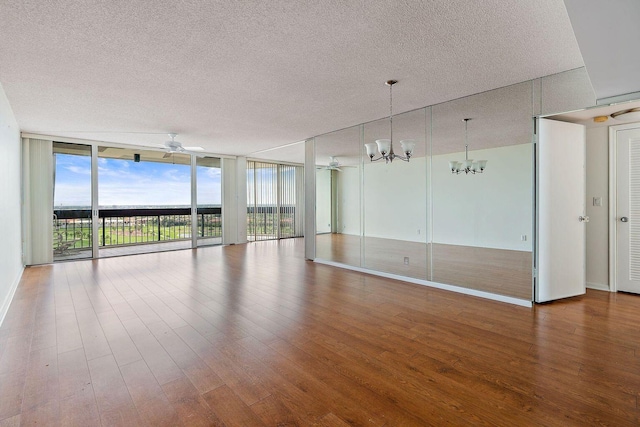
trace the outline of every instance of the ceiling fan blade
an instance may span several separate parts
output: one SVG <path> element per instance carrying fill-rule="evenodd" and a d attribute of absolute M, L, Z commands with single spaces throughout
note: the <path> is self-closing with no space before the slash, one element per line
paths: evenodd
<path fill-rule="evenodd" d="M 204 151 L 204 148 L 202 147 L 196 146 L 194 147 L 183 147 L 185 150 L 190 151 Z"/>
<path fill-rule="evenodd" d="M 163 159 L 165 159 L 171 157 L 172 153 L 168 152 L 163 155 Z"/>

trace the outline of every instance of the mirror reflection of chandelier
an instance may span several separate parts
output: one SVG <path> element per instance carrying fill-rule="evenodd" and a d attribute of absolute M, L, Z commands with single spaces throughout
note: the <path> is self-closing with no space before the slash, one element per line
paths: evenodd
<path fill-rule="evenodd" d="M 474 162 L 474 160 L 468 158 L 468 130 L 467 130 L 469 118 L 462 119 L 465 123 L 465 160 L 461 162 L 455 161 L 449 161 L 449 166 L 452 174 L 459 174 L 463 172 L 466 174 L 472 173 L 471 174 L 483 173 L 486 167 L 487 160 L 479 160 Z"/>
<path fill-rule="evenodd" d="M 392 162 L 395 159 L 399 159 L 408 162 L 413 153 L 415 146 L 415 141 L 411 139 L 409 140 L 401 140 L 400 143 L 404 156 L 395 154 L 393 148 L 393 124 L 392 95 L 392 86 L 397 83 L 397 80 L 389 80 L 384 83 L 389 86 L 390 96 L 390 113 L 389 117 L 390 131 L 390 139 L 379 139 L 371 143 L 364 144 L 367 152 L 367 154 L 372 162 L 384 159 L 386 163 Z M 376 150 L 380 152 L 380 157 L 374 158 L 377 154 Z"/>

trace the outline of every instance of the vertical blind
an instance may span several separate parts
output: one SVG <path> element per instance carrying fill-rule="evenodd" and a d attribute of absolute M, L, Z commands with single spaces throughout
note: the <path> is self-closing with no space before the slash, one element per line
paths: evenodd
<path fill-rule="evenodd" d="M 295 237 L 303 236 L 304 209 L 304 188 L 303 167 L 255 161 L 247 161 L 247 229 L 248 239 L 253 241 Z"/>
<path fill-rule="evenodd" d="M 27 234 L 25 238 L 25 265 L 31 265 L 49 263 L 53 262 L 53 184 L 52 180 L 53 174 L 53 143 L 49 140 L 32 139 L 24 138 L 23 143 L 23 159 L 25 187 L 28 191 L 25 196 L 25 218 Z"/>

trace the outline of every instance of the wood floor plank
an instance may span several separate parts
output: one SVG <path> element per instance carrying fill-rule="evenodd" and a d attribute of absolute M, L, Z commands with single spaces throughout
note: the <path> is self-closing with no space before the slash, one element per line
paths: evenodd
<path fill-rule="evenodd" d="M 116 362 L 112 355 L 108 355 L 100 358 L 94 359 L 88 362 L 97 404 L 99 409 L 101 423 L 103 426 L 138 425 L 142 424 L 137 411 L 131 398 Z"/>
<path fill-rule="evenodd" d="M 24 371 L 15 371 L 10 373 L 0 374 L 0 420 L 17 416 L 21 414 L 24 391 L 24 387 L 26 379 Z"/>
<path fill-rule="evenodd" d="M 223 422 L 212 410 L 198 391 L 186 377 L 172 381 L 161 386 L 168 399 L 173 405 L 182 423 L 186 426 L 226 426 Z"/>
<path fill-rule="evenodd" d="M 93 394 L 91 379 L 85 353 L 82 348 L 64 353 L 58 354 L 58 393 L 61 398 L 66 398 L 78 393 L 82 393 L 86 390 Z"/>
<path fill-rule="evenodd" d="M 86 353 L 86 358 L 90 360 L 111 354 L 112 352 L 101 325 L 92 307 L 75 311 L 78 320 L 79 328 L 82 339 L 84 352 Z"/>
<path fill-rule="evenodd" d="M 150 426 L 169 425 L 179 425 L 180 423 L 178 416 L 174 409 L 164 394 L 160 386 L 144 361 L 142 360 L 120 367 L 122 375 L 134 403 L 138 411 Z"/>
<path fill-rule="evenodd" d="M 23 409 L 21 416 L 21 425 L 59 425 L 60 421 L 60 406 L 57 398 L 52 398 L 43 403 Z"/>
<path fill-rule="evenodd" d="M 149 330 L 132 336 L 132 339 L 142 356 L 145 362 L 152 372 L 160 385 L 182 378 L 184 374 L 171 357 L 165 350 L 155 337 L 154 337 Z"/>
<path fill-rule="evenodd" d="M 383 424 L 402 425 L 419 425 L 422 421 L 418 418 L 414 417 L 408 412 L 400 409 L 386 398 L 374 392 L 361 384 L 355 383 L 348 378 L 332 368 L 331 364 L 318 363 L 318 359 L 326 357 L 325 353 L 316 353 L 309 347 L 303 345 L 299 348 L 284 341 L 279 341 L 269 345 L 293 363 L 297 364 L 308 373 L 319 379 L 324 383 L 328 385 L 343 397 L 346 403 L 365 407 L 372 416 L 369 421 L 373 425 L 378 418 Z"/>
<path fill-rule="evenodd" d="M 184 373 L 198 390 L 202 393 L 204 393 L 220 386 L 224 383 L 217 374 L 205 363 L 198 356 L 173 330 L 163 323 L 157 323 L 148 325 L 155 337 L 171 357 L 176 364 Z"/>
<path fill-rule="evenodd" d="M 56 347 L 50 347 L 43 349 L 34 351 L 29 354 L 29 361 L 26 373 L 26 377 L 22 407 L 23 412 L 44 406 L 53 400 L 58 398 L 59 385 L 58 372 L 58 356 Z M 53 409 L 57 404 L 57 402 L 48 408 Z"/>
<path fill-rule="evenodd" d="M 77 391 L 77 392 L 67 397 L 63 398 L 59 401 L 60 413 L 60 426 L 92 426 L 100 424 L 100 416 L 92 387 Z"/>
<path fill-rule="evenodd" d="M 351 425 L 332 413 L 330 413 L 318 420 L 318 426 L 331 427 L 346 427 Z"/>
<path fill-rule="evenodd" d="M 273 394 L 269 394 L 269 395 L 251 405 L 251 409 L 262 421 L 266 426 L 294 426 L 303 425 L 304 423 L 298 416 L 291 411 Z"/>
<path fill-rule="evenodd" d="M 208 392 L 203 395 L 204 399 L 212 410 L 227 426 L 248 427 L 254 426 L 259 427 L 265 425 L 256 414 L 251 411 L 250 407 L 245 404 L 229 387 L 223 385 Z"/>
<path fill-rule="evenodd" d="M 194 351 L 221 379 L 235 394 L 239 396 L 246 405 L 250 405 L 268 396 L 270 393 L 259 381 L 252 378 L 240 366 L 230 359 L 215 345 L 203 337 L 194 329 L 187 325 L 176 330 L 176 332 Z"/>
<path fill-rule="evenodd" d="M 10 418 L 0 419 L 0 427 L 19 427 L 21 424 L 21 415 L 16 415 Z"/>
<path fill-rule="evenodd" d="M 122 366 L 142 359 L 142 357 L 122 323 L 114 311 L 104 311 L 97 314 L 98 319 L 108 343 L 110 350 L 119 366 Z"/>

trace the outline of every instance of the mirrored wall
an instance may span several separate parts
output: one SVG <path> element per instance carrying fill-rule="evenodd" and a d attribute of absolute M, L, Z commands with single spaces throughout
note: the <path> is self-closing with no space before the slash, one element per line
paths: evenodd
<path fill-rule="evenodd" d="M 400 140 L 413 140 L 416 145 L 408 162 L 397 158 L 392 162 L 370 161 L 363 144 L 390 137 L 391 129 L 387 118 L 316 137 L 316 258 L 396 275 L 489 292 L 524 299 L 531 299 L 532 286 L 533 154 L 532 148 L 533 112 L 533 84 L 529 82 L 397 115 L 393 119 L 394 152 L 401 153 Z M 463 169 L 466 159 L 486 161 L 486 170 L 451 170 L 451 163 Z"/>
<path fill-rule="evenodd" d="M 362 152 L 362 126 L 356 126 L 321 136 L 315 138 L 316 156 L 316 258 L 359 267 L 363 265 L 362 242 L 363 223 L 362 200 L 363 195 L 362 180 L 363 171 Z"/>
<path fill-rule="evenodd" d="M 430 177 L 431 199 L 431 249 L 432 281 L 530 300 L 532 295 L 533 165 L 533 86 L 531 82 L 520 84 L 433 106 L 432 115 L 431 173 Z M 451 171 L 451 162 L 464 164 L 466 159 L 487 162 L 483 172 Z"/>
<path fill-rule="evenodd" d="M 315 259 L 396 275 L 531 301 L 534 237 L 534 116 L 594 105 L 595 98 L 584 69 L 578 69 L 399 114 L 393 116 L 393 148 L 396 153 L 402 152 L 399 141 L 410 139 L 416 144 L 409 162 L 396 158 L 393 162 L 371 161 L 364 144 L 391 137 L 390 122 L 387 118 L 314 137 L 316 176 L 316 214 Z"/>

